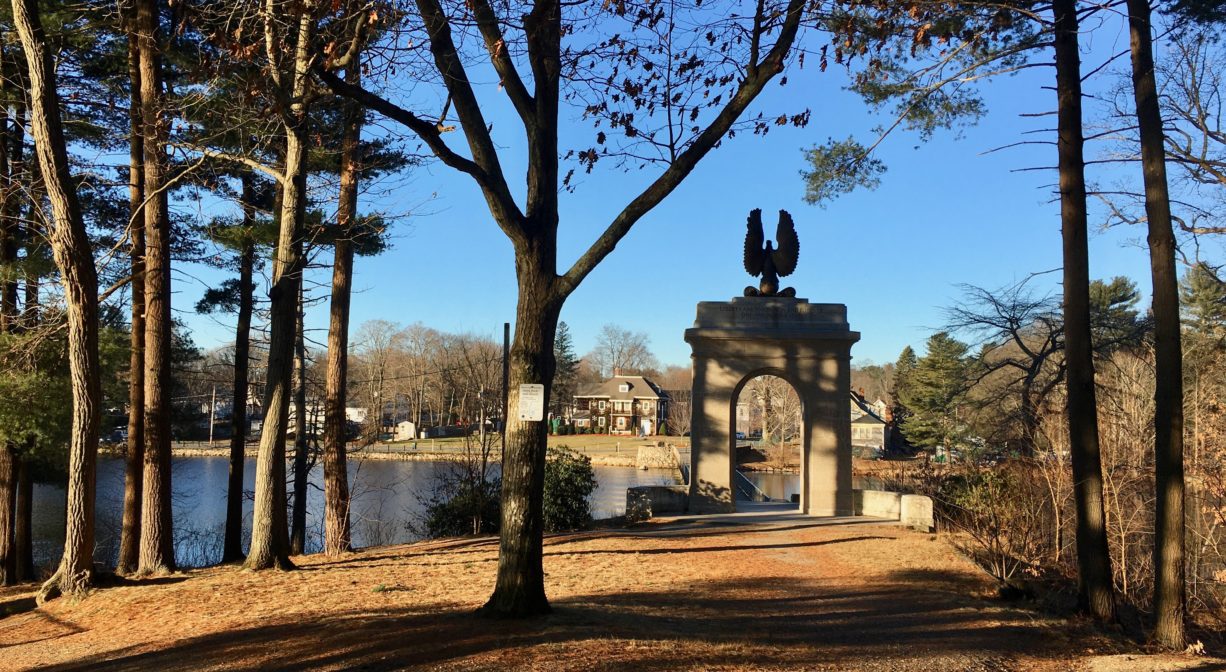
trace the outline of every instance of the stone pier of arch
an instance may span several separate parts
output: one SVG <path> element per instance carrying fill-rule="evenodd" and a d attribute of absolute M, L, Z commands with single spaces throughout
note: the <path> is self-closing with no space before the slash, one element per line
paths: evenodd
<path fill-rule="evenodd" d="M 860 336 L 849 328 L 844 304 L 815 304 L 799 298 L 771 297 L 744 297 L 725 302 L 699 302 L 694 327 L 685 331 L 685 339 L 692 346 L 693 370 L 689 509 L 691 513 L 721 513 L 735 511 L 734 480 L 736 443 L 734 435 L 736 399 L 747 382 L 758 375 L 775 375 L 793 385 L 802 403 L 802 423 L 800 512 L 816 516 L 853 516 L 851 428 L 849 410 L 851 347 Z"/>

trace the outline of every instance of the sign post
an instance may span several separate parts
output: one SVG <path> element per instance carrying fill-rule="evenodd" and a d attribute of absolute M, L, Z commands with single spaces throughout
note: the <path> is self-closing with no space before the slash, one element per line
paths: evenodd
<path fill-rule="evenodd" d="M 518 417 L 520 421 L 542 421 L 544 417 L 544 384 L 521 384 L 519 390 Z"/>

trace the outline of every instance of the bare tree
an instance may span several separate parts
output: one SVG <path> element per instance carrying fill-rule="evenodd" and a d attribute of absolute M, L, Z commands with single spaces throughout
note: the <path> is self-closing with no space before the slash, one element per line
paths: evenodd
<path fill-rule="evenodd" d="M 617 374 L 643 374 L 658 368 L 658 363 L 649 346 L 649 338 L 645 332 L 632 332 L 613 324 L 605 324 L 597 337 L 596 347 L 585 357 L 604 379 Z"/>
<path fill-rule="evenodd" d="M 1017 418 L 1020 429 L 1020 446 L 1024 454 L 1032 454 L 1040 434 L 1038 410 L 1064 377 L 1063 343 L 1063 322 L 1058 302 L 1049 296 L 1037 296 L 1028 290 L 1028 280 L 996 291 L 968 285 L 962 285 L 964 297 L 957 306 L 948 310 L 949 329 L 969 334 L 977 339 L 979 364 L 975 384 L 980 391 L 987 387 L 983 383 L 995 377 L 994 394 L 988 397 L 996 414 L 1005 405 L 1001 396 L 1016 394 L 1019 400 Z"/>
<path fill-rule="evenodd" d="M 355 353 L 358 357 L 358 371 L 363 380 L 366 393 L 367 417 L 366 422 L 369 441 L 377 441 L 383 430 L 383 415 L 388 396 L 387 380 L 392 374 L 391 368 L 397 352 L 402 349 L 404 337 L 401 327 L 397 324 L 383 320 L 370 320 L 360 325 L 355 340 Z"/>
<path fill-rule="evenodd" d="M 764 88 L 784 70 L 802 21 L 803 0 L 761 2 L 747 19 L 718 12 L 690 17 L 641 21 L 633 3 L 616 3 L 582 9 L 551 0 L 511 6 L 499 17 L 501 7 L 483 0 L 469 3 L 417 0 L 414 7 L 423 32 L 413 40 L 430 48 L 428 62 L 444 85 L 468 143 L 469 157 L 455 152 L 443 138 L 443 125 L 319 69 L 319 75 L 333 89 L 402 124 L 425 143 L 443 163 L 475 179 L 493 217 L 514 247 L 518 295 L 511 360 L 509 405 L 517 406 L 520 384 L 543 384 L 547 406 L 554 369 L 553 344 L 562 304 L 644 215 L 662 202 L 725 137 Z M 569 270 L 558 273 L 559 195 L 571 180 L 560 171 L 559 114 L 565 79 L 578 85 L 573 99 L 589 114 L 625 134 L 630 147 L 621 155 L 630 161 L 635 155 L 667 167 L 628 203 Z M 506 616 L 524 616 L 549 612 L 542 565 L 543 492 L 547 423 L 508 419 L 503 466 L 503 500 L 498 579 L 485 611 Z M 460 48 L 479 43 L 519 117 L 529 145 L 524 208 L 515 199 L 468 69 L 474 55 Z M 578 29 L 584 10 L 614 21 L 627 20 L 625 36 L 600 36 L 590 45 L 563 48 L 563 40 L 585 39 L 590 31 Z M 647 128 L 651 115 L 636 116 L 635 110 L 646 106 L 666 120 L 660 129 Z M 602 154 L 594 146 L 579 157 L 592 167 Z M 713 45 L 707 41 L 713 30 L 738 39 Z M 695 50 L 686 59 L 674 51 L 682 39 Z M 630 83 L 615 90 L 601 83 L 614 80 Z M 714 115 L 705 126 L 695 122 L 705 113 Z M 602 130 L 595 140 L 602 145 L 609 139 Z M 699 53 L 712 55 L 708 68 Z M 628 71 L 614 74 L 623 62 Z M 532 80 L 522 75 L 526 63 Z M 658 10 L 643 8 L 646 17 Z"/>

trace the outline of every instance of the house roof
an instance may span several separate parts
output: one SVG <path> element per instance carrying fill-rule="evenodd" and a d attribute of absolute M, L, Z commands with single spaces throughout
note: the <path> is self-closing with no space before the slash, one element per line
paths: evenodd
<path fill-rule="evenodd" d="M 853 411 L 857 410 L 861 412 L 852 420 L 853 424 L 886 424 L 884 420 L 878 416 L 873 407 L 867 403 L 863 397 L 852 391 L 850 396 L 853 407 Z"/>
<path fill-rule="evenodd" d="M 606 398 L 612 400 L 657 399 L 667 398 L 667 394 L 652 382 L 642 376 L 632 375 L 617 375 L 601 383 L 584 387 L 574 397 L 579 398 Z M 624 384 L 628 386 L 627 391 L 622 392 L 620 387 Z"/>

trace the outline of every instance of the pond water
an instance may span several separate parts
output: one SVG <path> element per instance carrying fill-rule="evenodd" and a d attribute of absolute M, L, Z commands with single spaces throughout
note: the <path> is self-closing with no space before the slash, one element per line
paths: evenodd
<path fill-rule="evenodd" d="M 752 471 L 743 471 L 745 477 L 768 496 L 774 499 L 790 501 L 791 496 L 800 492 L 800 473 Z M 881 489 L 883 485 L 880 479 L 869 476 L 854 475 L 853 480 L 853 489 Z"/>
<path fill-rule="evenodd" d="M 349 460 L 353 541 L 357 547 L 403 543 L 419 538 L 407 527 L 425 511 L 421 498 L 431 493 L 441 477 L 454 467 L 453 463 L 424 461 Z M 172 460 L 172 500 L 177 562 L 183 566 L 202 566 L 218 562 L 221 554 L 224 527 L 228 461 L 221 457 L 179 457 Z M 119 458 L 100 458 L 97 473 L 97 543 L 94 560 L 112 567 L 117 557 L 122 511 L 124 464 Z M 672 470 L 638 470 L 631 467 L 594 466 L 598 487 L 589 500 L 595 519 L 623 514 L 627 487 L 676 483 Z M 52 565 L 63 551 L 65 492 L 59 485 L 37 484 L 34 491 L 33 526 L 35 563 L 43 567 Z M 307 551 L 316 552 L 322 545 L 323 505 L 322 467 L 316 466 L 310 473 L 307 503 Z M 244 537 L 249 541 L 255 459 L 245 461 Z"/>
<path fill-rule="evenodd" d="M 790 501 L 791 495 L 800 493 L 800 477 L 798 473 L 753 471 L 742 472 L 749 481 L 773 500 Z"/>

